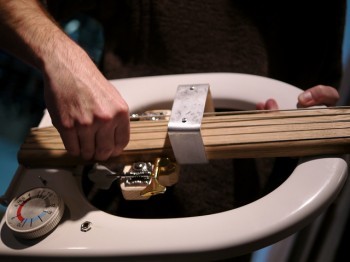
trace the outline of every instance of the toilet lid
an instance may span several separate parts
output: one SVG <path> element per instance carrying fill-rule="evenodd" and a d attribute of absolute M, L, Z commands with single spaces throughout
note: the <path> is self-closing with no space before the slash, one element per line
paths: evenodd
<path fill-rule="evenodd" d="M 76 182 L 70 171 L 50 169 L 35 169 L 19 171 L 22 175 L 16 188 L 17 192 L 23 192 L 29 187 L 36 187 L 40 182 L 38 176 L 43 177 L 56 186 L 52 188 L 60 193 L 69 211 L 64 215 L 64 219 L 54 231 L 43 239 L 37 241 L 33 244 L 27 244 L 19 241 L 4 229 L 4 221 L 1 222 L 1 231 L 0 254 L 10 255 L 55 256 L 103 257 L 108 256 L 125 258 L 170 256 L 174 258 L 183 256 L 207 259 L 236 255 L 257 249 L 277 241 L 299 230 L 319 214 L 333 201 L 346 179 L 347 173 L 347 164 L 341 157 L 332 156 L 304 158 L 286 181 L 271 193 L 249 204 L 232 210 L 210 215 L 184 218 L 158 219 L 133 219 L 114 216 L 98 210 L 90 204 L 80 192 Z M 256 103 L 272 98 L 276 99 L 281 109 L 291 109 L 296 107 L 296 100 L 301 90 L 288 84 L 268 78 L 243 74 L 225 73 L 208 73 L 134 78 L 111 81 L 118 89 L 128 103 L 131 112 L 141 112 L 147 109 L 158 109 L 171 104 L 178 85 L 187 84 L 209 83 L 214 103 L 217 107 L 228 108 L 253 109 Z M 92 229 L 87 232 L 80 232 L 80 225 L 87 221 L 92 222 Z M 40 126 L 52 125 L 47 112 L 41 122 Z"/>

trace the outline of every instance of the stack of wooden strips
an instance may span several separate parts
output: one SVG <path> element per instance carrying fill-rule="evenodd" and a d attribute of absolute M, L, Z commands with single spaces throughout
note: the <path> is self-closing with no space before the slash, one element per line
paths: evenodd
<path fill-rule="evenodd" d="M 208 159 L 239 158 L 252 158 L 290 156 L 294 157 L 327 154 L 341 154 L 350 152 L 350 107 L 334 107 L 332 108 L 319 108 L 267 111 L 241 111 L 218 113 L 206 113 L 202 121 L 201 132 Z M 162 119 L 157 121 L 132 121 L 130 141 L 121 156 L 110 159 L 107 161 L 120 161 L 124 163 L 139 161 L 149 161 L 157 157 L 173 157 L 171 146 L 167 134 L 167 121 Z M 54 166 L 73 166 L 84 162 L 79 158 L 70 156 L 66 151 L 58 132 L 53 126 L 45 128 L 33 128 L 23 144 L 18 155 L 19 163 L 28 166 Z"/>

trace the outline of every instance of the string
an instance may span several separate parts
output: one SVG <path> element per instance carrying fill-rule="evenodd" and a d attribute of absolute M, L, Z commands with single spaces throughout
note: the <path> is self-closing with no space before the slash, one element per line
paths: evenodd
<path fill-rule="evenodd" d="M 328 110 L 326 111 L 335 110 L 339 110 L 343 111 L 346 110 L 350 110 L 350 106 L 338 106 L 336 107 L 319 107 L 305 108 L 291 109 L 261 110 L 244 110 L 215 112 L 204 112 L 202 117 L 219 116 L 224 116 L 228 115 L 235 116 L 252 115 L 253 114 L 258 115 L 262 115 L 268 113 L 288 113 L 292 112 L 298 114 L 305 114 L 305 112 L 310 112 L 322 110 Z M 130 121 L 146 120 L 150 120 L 152 117 L 161 119 L 166 118 L 171 118 L 171 112 L 167 112 L 166 114 L 154 113 L 142 114 L 134 113 L 130 115 Z M 170 111 L 169 109 L 164 111 Z"/>
<path fill-rule="evenodd" d="M 279 125 L 285 123 L 296 123 L 288 120 L 294 118 L 298 120 L 306 121 L 303 119 L 312 118 L 319 120 L 311 122 L 309 123 L 339 122 L 346 122 L 350 120 L 345 118 L 338 119 L 338 117 L 346 116 L 350 115 L 350 113 L 344 111 L 345 109 L 350 111 L 348 107 L 343 107 L 339 113 L 339 108 L 316 109 L 285 110 L 267 111 L 263 114 L 259 111 L 251 111 L 248 113 L 250 116 L 243 118 L 236 119 L 231 117 L 247 115 L 246 111 L 242 111 L 243 114 L 235 112 L 225 112 L 217 114 L 213 113 L 209 114 L 203 118 L 203 125 L 210 127 L 210 123 L 226 123 L 226 122 L 234 124 L 234 122 L 241 122 L 248 121 L 257 123 L 253 125 L 259 125 L 259 122 L 253 122 L 259 119 L 261 122 L 276 119 L 286 120 L 283 122 L 268 123 L 271 125 L 274 124 Z M 164 124 L 168 120 L 160 120 L 156 121 L 140 121 L 132 123 L 132 127 L 137 128 L 158 127 L 160 126 L 165 128 Z M 317 112 L 317 114 L 305 115 L 305 111 L 311 112 L 312 111 Z M 46 132 L 45 128 L 38 128 L 35 130 Z M 282 113 L 291 113 L 292 111 L 293 115 L 288 114 L 286 115 Z M 330 111 L 335 109 L 337 109 L 336 113 Z M 252 118 L 251 114 L 256 115 Z M 220 116 L 224 116 L 224 118 L 220 118 Z M 334 116 L 331 118 L 326 116 Z M 246 124 L 242 125 L 240 126 L 246 126 Z"/>
<path fill-rule="evenodd" d="M 218 112 L 206 113 L 202 122 L 201 132 L 208 159 L 253 157 L 300 156 L 322 154 L 337 154 L 350 152 L 350 107 L 334 107 L 332 108 L 317 108 L 278 110 L 262 110 Z M 167 130 L 168 120 L 162 119 L 155 121 L 131 121 L 131 140 L 122 155 L 124 161 L 138 161 L 139 156 L 156 157 L 165 153 L 172 155 L 171 145 L 167 139 Z M 37 163 L 39 166 L 42 162 L 55 164 L 57 160 L 62 165 L 72 164 L 75 160 L 66 155 L 64 146 L 57 130 L 53 127 L 33 129 L 22 146 L 19 155 L 19 162 L 30 165 Z M 144 119 L 149 119 L 150 115 L 146 115 Z"/>

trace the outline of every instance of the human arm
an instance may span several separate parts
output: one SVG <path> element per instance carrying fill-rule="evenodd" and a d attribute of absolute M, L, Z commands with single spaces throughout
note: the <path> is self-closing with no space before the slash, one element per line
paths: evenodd
<path fill-rule="evenodd" d="M 119 155 L 129 140 L 129 117 L 128 106 L 116 89 L 104 77 L 86 53 L 61 30 L 45 11 L 39 1 L 33 0 L 14 1 L 0 0 L 0 47 L 12 53 L 23 60 L 42 71 L 44 82 L 45 101 L 53 123 L 59 132 L 66 148 L 69 153 L 86 159 L 105 160 L 112 156 Z"/>

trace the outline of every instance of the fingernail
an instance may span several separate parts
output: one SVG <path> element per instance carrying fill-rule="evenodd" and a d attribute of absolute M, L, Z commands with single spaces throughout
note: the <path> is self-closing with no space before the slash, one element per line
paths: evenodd
<path fill-rule="evenodd" d="M 307 91 L 304 92 L 299 95 L 299 99 L 301 101 L 299 102 L 306 103 L 313 100 L 313 98 L 311 92 Z"/>

